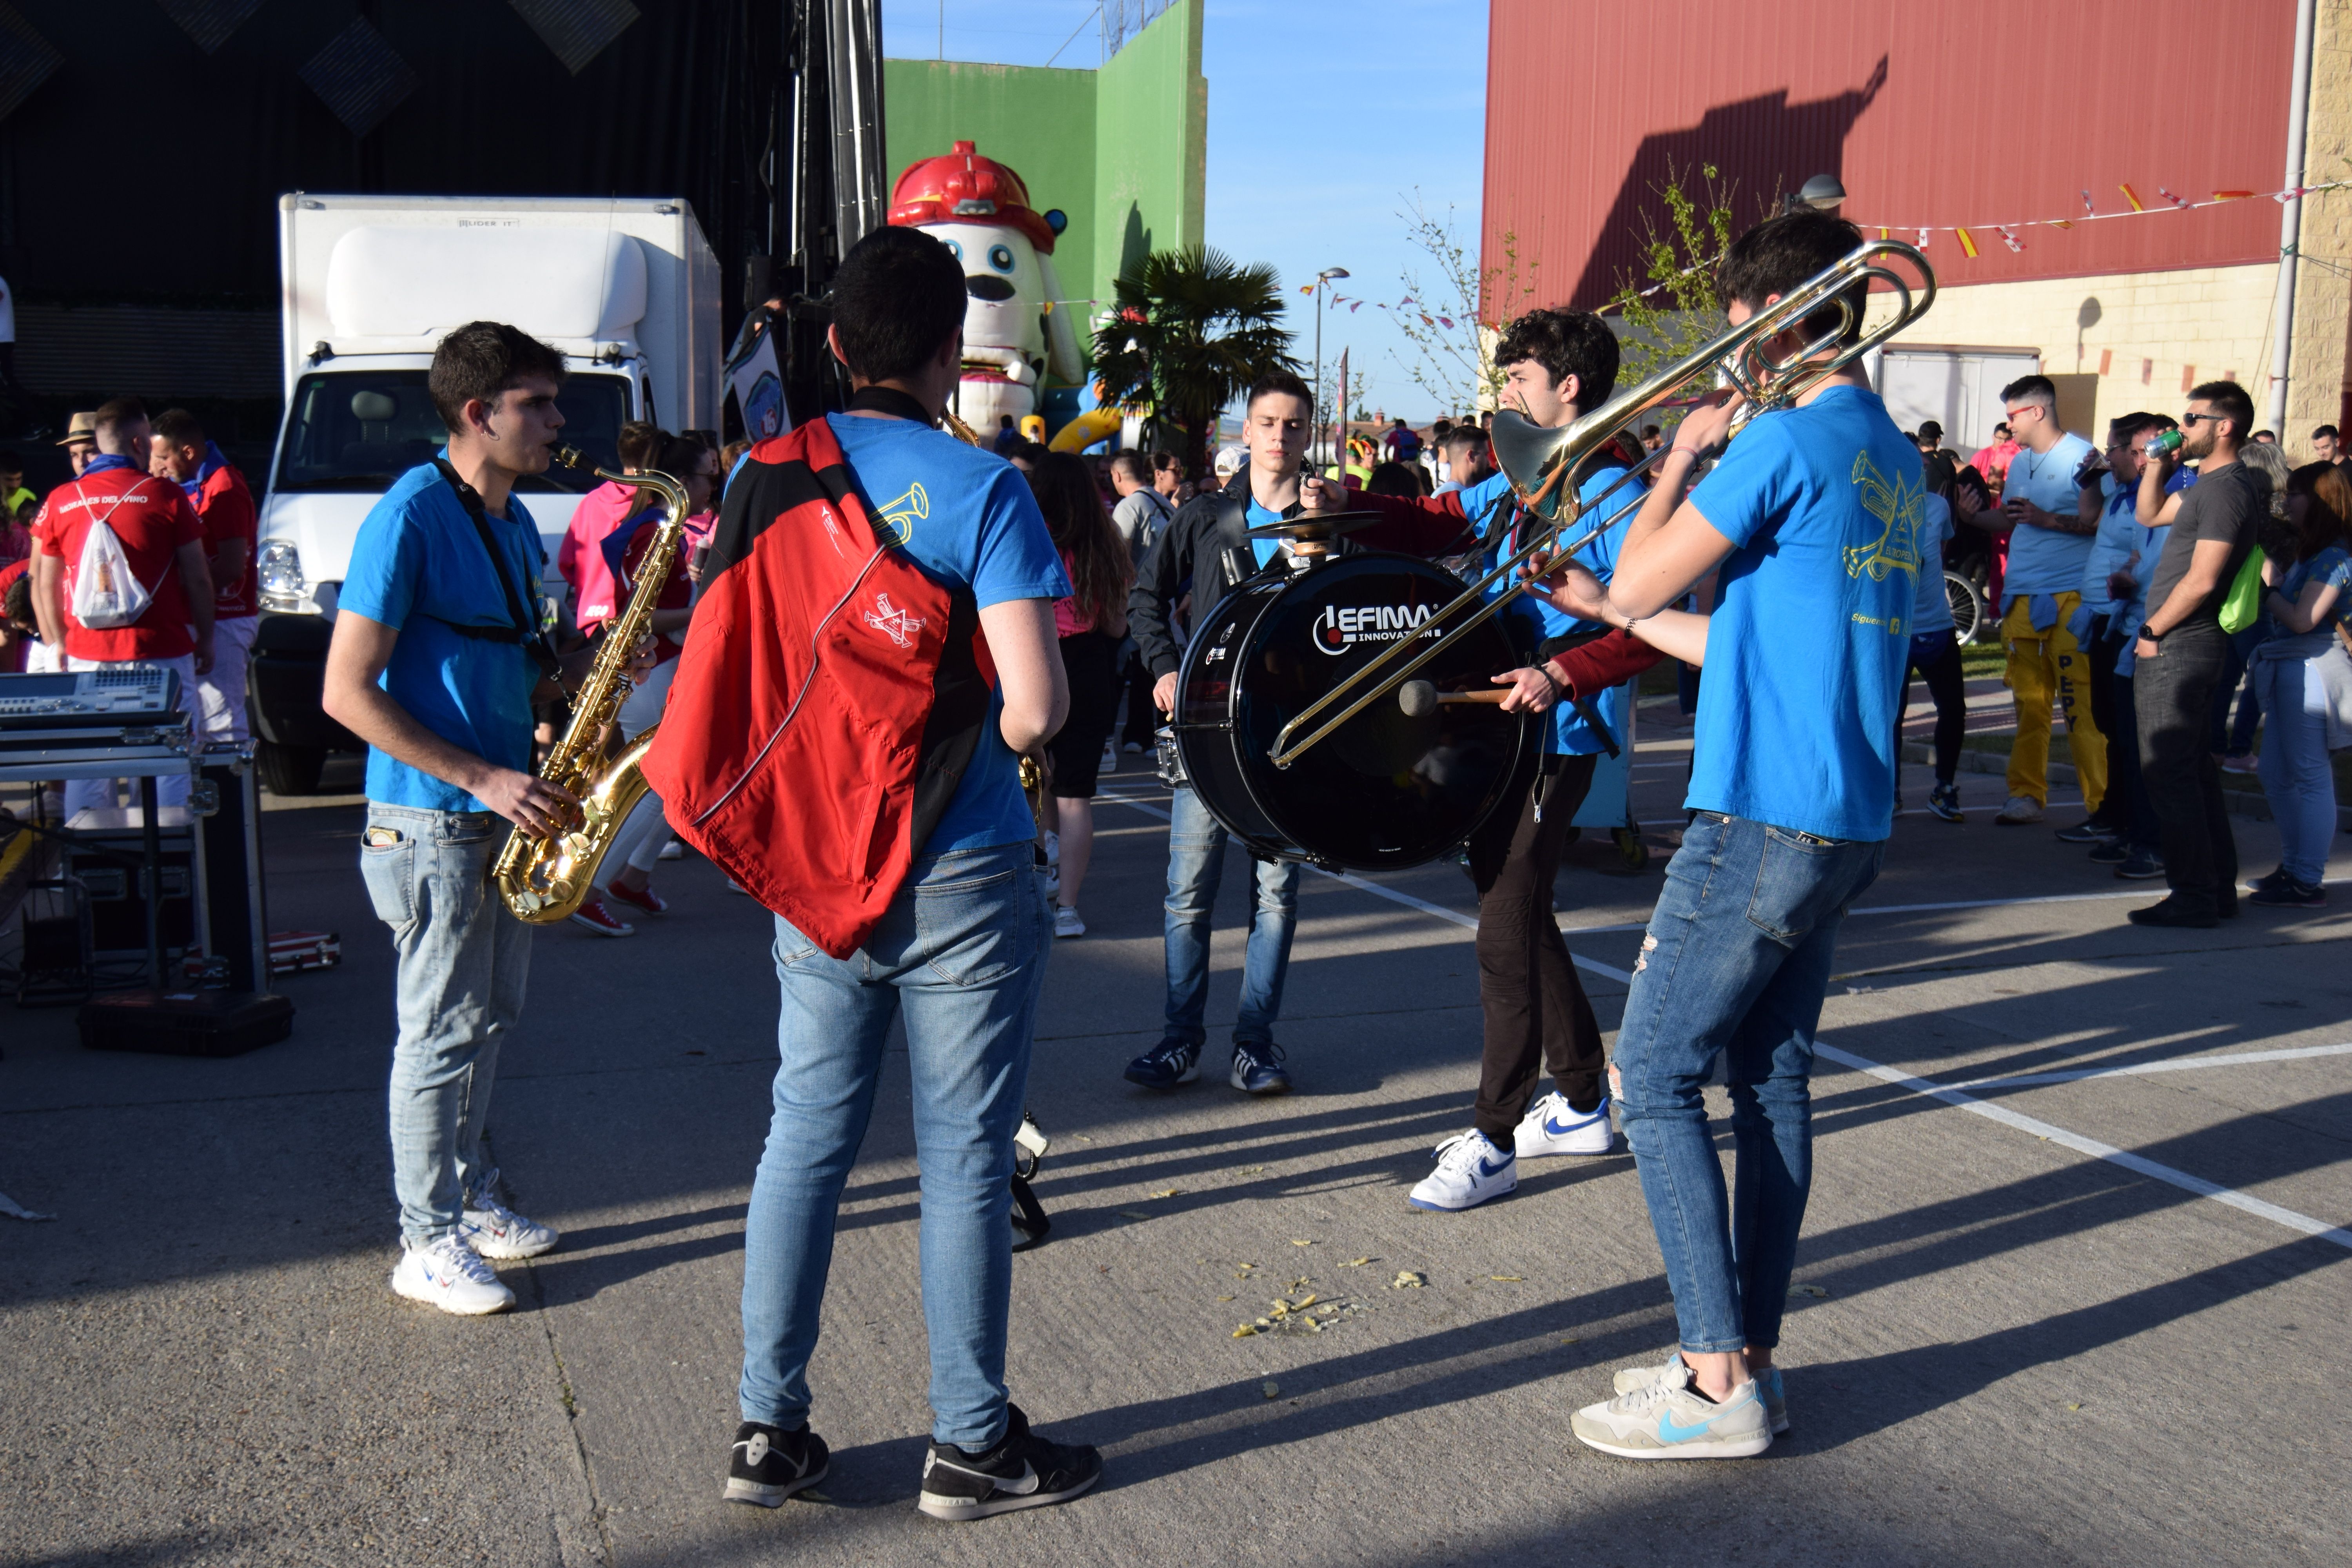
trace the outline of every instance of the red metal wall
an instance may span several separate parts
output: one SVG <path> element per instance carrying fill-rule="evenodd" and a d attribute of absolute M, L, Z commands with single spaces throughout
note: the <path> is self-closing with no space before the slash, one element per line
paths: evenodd
<path fill-rule="evenodd" d="M 2102 213 L 2128 209 L 2119 182 L 2158 207 L 2159 185 L 2193 201 L 2227 188 L 2270 192 L 2282 176 L 2294 0 L 2071 0 L 2011 6 L 1948 6 L 1920 0 L 1651 0 L 1630 27 L 1591 0 L 1492 0 L 1483 237 L 1486 268 L 1504 268 L 1504 237 L 1514 230 L 1521 278 L 1534 262 L 1538 302 L 1596 308 L 1634 268 L 1643 216 L 1664 216 L 1654 192 L 1668 170 L 1712 163 L 1737 185 L 1737 227 L 1754 221 L 1761 203 L 1822 172 L 1839 175 L 1850 195 L 1843 216 L 1915 241 L 1918 225 L 1969 224 L 1981 253 L 1970 260 L 1949 232 L 1936 233 L 1927 253 L 1945 285 L 2274 260 L 2281 212 L 2270 200 L 2020 234 L 2021 255 L 1984 225 L 2082 215 L 2084 188 Z M 2149 37 L 2171 41 L 2151 57 Z"/>

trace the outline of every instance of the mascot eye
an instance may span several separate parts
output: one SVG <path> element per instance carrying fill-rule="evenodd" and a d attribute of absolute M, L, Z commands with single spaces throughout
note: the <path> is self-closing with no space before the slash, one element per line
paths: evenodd
<path fill-rule="evenodd" d="M 949 250 L 960 262 L 962 258 L 962 254 L 960 243 L 951 237 L 943 241 Z"/>
<path fill-rule="evenodd" d="M 999 271 L 1009 273 L 1014 271 L 1014 258 L 1008 247 L 1000 244 L 992 247 L 988 255 L 989 263 Z"/>

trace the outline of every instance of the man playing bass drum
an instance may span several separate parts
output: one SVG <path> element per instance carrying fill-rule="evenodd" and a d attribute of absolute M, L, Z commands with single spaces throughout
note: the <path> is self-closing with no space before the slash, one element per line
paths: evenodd
<path fill-rule="evenodd" d="M 1277 370 L 1260 377 L 1246 396 L 1244 438 L 1249 462 L 1219 490 L 1207 491 L 1180 510 L 1139 564 L 1129 607 L 1130 632 L 1154 680 L 1153 701 L 1162 714 L 1174 711 L 1183 643 L 1175 625 L 1177 605 L 1190 595 L 1190 623 L 1197 626 L 1239 582 L 1275 563 L 1286 546 L 1277 538 L 1249 539 L 1245 531 L 1311 512 L 1342 512 L 1357 497 L 1334 483 L 1300 474 L 1313 417 L 1312 395 L 1296 374 Z M 1174 788 L 1165 917 L 1166 1006 L 1162 1040 L 1130 1064 L 1124 1076 L 1141 1087 L 1165 1090 L 1196 1080 L 1206 1036 L 1204 1021 L 1212 915 L 1228 834 L 1190 786 Z M 1260 1096 L 1284 1093 L 1291 1085 L 1283 1053 L 1271 1036 L 1280 1007 L 1295 921 L 1298 867 L 1289 862 L 1259 861 L 1229 1080 L 1234 1089 Z M 1459 534 L 1459 520 L 1406 510 L 1388 522 L 1331 544 L 1336 552 L 1370 546 L 1427 554 Z"/>
<path fill-rule="evenodd" d="M 1552 913 L 1555 878 L 1575 814 L 1590 787 L 1597 759 L 1625 731 L 1617 683 L 1662 657 L 1619 634 L 1578 649 L 1570 664 L 1547 659 L 1493 677 L 1510 690 L 1504 710 L 1549 714 L 1540 756 L 1506 801 L 1468 840 L 1468 865 L 1479 898 L 1478 959 L 1485 1038 L 1474 1128 L 1437 1145 L 1437 1168 L 1409 1194 L 1414 1207 L 1463 1210 L 1515 1191 L 1517 1157 L 1608 1153 L 1614 1137 L 1601 1081 L 1605 1056 L 1599 1027 Z M 1540 426 L 1564 428 L 1612 395 L 1619 365 L 1618 342 L 1603 321 L 1589 312 L 1541 309 L 1517 319 L 1497 345 L 1496 361 L 1507 375 L 1503 401 Z M 1532 521 L 1512 501 L 1508 479 L 1498 472 L 1474 486 L 1418 503 L 1476 531 L 1490 559 L 1515 553 Z M 1601 629 L 1505 581 L 1490 592 L 1517 600 L 1503 615 L 1521 626 L 1524 647 L 1551 649 L 1574 633 Z M 1595 523 L 1625 508 L 1643 493 L 1612 447 L 1603 449 L 1577 478 L 1580 500 Z M 1627 524 L 1620 521 L 1580 556 L 1603 582 L 1608 579 Z M 1611 734 L 1605 739 L 1569 700 L 1581 691 Z M 1548 1065 L 1556 1087 L 1538 1100 L 1535 1088 Z M 1412 509 L 1416 503 L 1366 497 L 1366 505 Z"/>

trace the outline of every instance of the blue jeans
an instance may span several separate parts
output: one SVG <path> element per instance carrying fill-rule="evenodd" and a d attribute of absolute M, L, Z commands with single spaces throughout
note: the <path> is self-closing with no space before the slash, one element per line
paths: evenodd
<path fill-rule="evenodd" d="M 745 1347 L 740 1397 L 743 1419 L 793 1429 L 805 1421 L 811 1402 L 805 1371 L 814 1346 L 834 1241 L 837 1204 L 870 1119 L 890 1023 L 904 1006 L 919 1174 L 921 1296 L 929 1347 L 934 1439 L 976 1449 L 994 1445 L 1006 1427 L 1004 1366 L 1011 1274 L 1010 1183 L 1028 1074 L 1037 975 L 1047 942 L 1043 891 L 1027 842 L 920 858 L 865 947 L 835 960 L 779 916 L 774 952 L 782 995 L 772 1127 L 754 1182 L 747 1219 L 742 1309 Z"/>
<path fill-rule="evenodd" d="M 524 998 L 532 928 L 509 915 L 489 883 L 489 870 L 504 838 L 504 825 L 489 813 L 447 813 L 370 802 L 360 867 L 374 912 L 391 928 L 394 946 L 397 1030 L 389 1087 L 389 1117 L 395 1187 L 404 1237 L 411 1247 L 424 1247 L 457 1229 L 466 1202 L 496 1188 L 498 1174 L 480 1147 L 501 1041 L 516 1024 Z"/>
<path fill-rule="evenodd" d="M 1682 1350 L 1711 1353 L 1776 1345 L 1810 1184 L 1810 1086 L 1815 1036 L 1837 934 L 1847 907 L 1877 876 L 1884 842 L 1826 840 L 1753 821 L 1700 812 L 1672 860 L 1633 976 L 1611 1073 L 1674 1298 Z M 1718 1053 L 1726 1053 L 1738 1173 L 1729 1205 L 1701 1094 Z"/>
<path fill-rule="evenodd" d="M 2315 885 L 2322 881 L 2336 824 L 2336 804 L 2326 734 L 2326 692 L 2313 658 L 2326 652 L 2332 631 L 2265 646 L 2263 654 L 2279 654 L 2291 646 L 2306 651 L 2300 657 L 2255 657 L 2251 667 L 2264 723 L 2259 769 L 2264 791 L 2280 829 L 2283 867 L 2299 884 Z"/>
<path fill-rule="evenodd" d="M 1229 836 L 1190 787 L 1172 791 L 1170 858 L 1164 913 L 1166 981 L 1165 1035 L 1202 1045 L 1207 1037 L 1204 1021 L 1213 908 Z M 1234 1040 L 1271 1043 L 1274 1022 L 1278 1017 L 1295 928 L 1299 868 L 1296 863 L 1253 861 L 1255 892 L 1239 1008 L 1234 1032 Z"/>

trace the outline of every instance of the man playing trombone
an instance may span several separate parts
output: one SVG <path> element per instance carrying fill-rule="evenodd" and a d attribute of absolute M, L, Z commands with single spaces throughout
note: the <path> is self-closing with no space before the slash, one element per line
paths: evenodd
<path fill-rule="evenodd" d="M 1610 1075 L 1677 1309 L 1680 1349 L 1663 1367 L 1618 1374 L 1619 1396 L 1577 1412 L 1571 1429 L 1587 1446 L 1632 1458 L 1738 1458 L 1761 1453 L 1788 1421 L 1774 1353 L 1811 1177 L 1810 1079 L 1818 1021 L 1843 913 L 1875 877 L 1891 827 L 1895 721 L 1918 559 L 1922 464 L 1854 363 L 1820 377 L 1784 409 L 1758 415 L 1729 446 L 1738 399 L 1717 397 L 1683 422 L 1605 585 L 1572 564 L 1549 580 L 1558 607 L 1604 621 L 1706 669 L 1696 721 L 1691 825 L 1672 861 L 1636 963 Z M 1717 286 L 1735 330 L 1856 249 L 1860 233 L 1842 218 L 1800 210 L 1751 228 L 1727 251 Z M 1826 359 L 1860 336 L 1864 285 L 1858 278 L 1760 345 L 1770 361 Z M 1737 1161 L 1737 1203 L 1727 1202 L 1701 1094 L 1719 1055 L 1726 1057 Z M 1710 574 L 1719 584 L 1711 617 L 1667 609 Z M 1694 470 L 1718 451 L 1722 460 L 1694 488 Z M 1840 295 L 1852 309 L 1840 334 Z"/>

